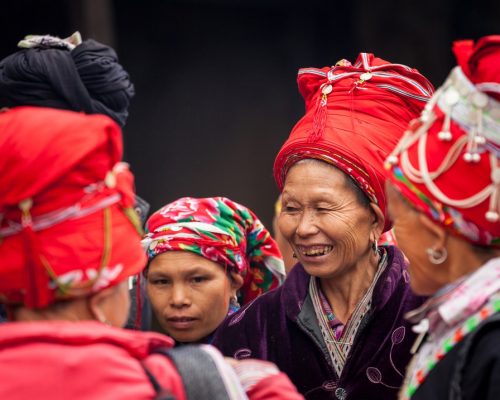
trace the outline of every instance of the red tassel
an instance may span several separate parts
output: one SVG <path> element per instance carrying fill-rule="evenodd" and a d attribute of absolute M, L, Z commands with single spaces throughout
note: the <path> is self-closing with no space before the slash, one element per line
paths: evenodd
<path fill-rule="evenodd" d="M 49 286 L 49 277 L 40 259 L 40 253 L 37 244 L 37 238 L 30 224 L 23 228 L 22 234 L 24 239 L 26 255 L 26 286 L 25 305 L 29 308 L 43 308 L 48 306 L 50 302 Z"/>
<path fill-rule="evenodd" d="M 19 203 L 19 207 L 22 212 L 22 223 L 23 229 L 21 233 L 25 244 L 26 264 L 26 291 L 24 303 L 29 308 L 43 308 L 49 305 L 50 299 L 49 286 L 49 276 L 44 267 L 41 261 L 40 255 L 40 251 L 35 233 L 32 228 L 32 220 L 30 210 L 33 204 L 32 199 L 27 199 Z"/>
<path fill-rule="evenodd" d="M 331 92 L 332 88 L 331 84 L 323 87 L 321 96 L 318 99 L 314 115 L 312 131 L 307 140 L 310 144 L 316 142 L 322 138 L 326 124 L 327 116 L 327 95 Z"/>

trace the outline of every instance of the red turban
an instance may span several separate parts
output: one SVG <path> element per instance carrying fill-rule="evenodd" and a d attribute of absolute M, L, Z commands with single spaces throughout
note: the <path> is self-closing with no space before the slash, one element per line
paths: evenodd
<path fill-rule="evenodd" d="M 119 127 L 108 117 L 101 115 L 90 116 L 69 111 L 32 107 L 19 107 L 0 113 L 0 228 L 0 300 L 10 303 L 24 304 L 29 307 L 42 308 L 58 300 L 86 295 L 117 283 L 138 272 L 144 267 L 146 260 L 140 244 L 140 235 L 133 223 L 137 222 L 132 210 L 134 200 L 133 177 L 125 164 L 119 162 L 122 155 L 122 140 Z"/>
<path fill-rule="evenodd" d="M 416 70 L 400 64 L 392 64 L 369 53 L 361 53 L 353 66 L 348 60 L 341 60 L 333 67 L 326 67 L 322 69 L 309 68 L 298 70 L 298 86 L 306 104 L 306 113 L 293 129 L 288 139 L 278 153 L 274 166 L 274 177 L 281 191 L 282 190 L 287 172 L 299 160 L 309 158 L 323 160 L 335 166 L 354 179 L 371 201 L 379 205 L 385 215 L 384 175 L 382 165 L 389 152 L 397 142 L 409 121 L 417 116 L 433 92 L 433 88 L 429 81 Z M 388 230 L 391 224 L 386 214 L 386 225 L 384 230 Z"/>
<path fill-rule="evenodd" d="M 422 114 L 419 122 L 412 125 L 386 162 L 390 178 L 407 198 L 419 209 L 454 233 L 475 244 L 500 247 L 500 95 L 500 35 L 481 38 L 476 45 L 471 41 L 462 41 L 454 43 L 454 50 L 459 65 L 453 69 L 444 84 L 436 93 Z"/>

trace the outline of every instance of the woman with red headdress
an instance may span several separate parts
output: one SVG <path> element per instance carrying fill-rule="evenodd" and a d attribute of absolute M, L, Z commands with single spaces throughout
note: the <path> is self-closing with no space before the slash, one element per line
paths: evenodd
<path fill-rule="evenodd" d="M 174 350 L 172 338 L 158 334 L 121 330 L 129 311 L 128 278 L 144 269 L 146 257 L 140 243 L 140 223 L 133 209 L 134 200 L 133 177 L 125 164 L 119 162 L 122 155 L 122 140 L 119 126 L 107 116 L 91 115 L 39 107 L 18 107 L 0 113 L 0 294 L 0 301 L 7 306 L 10 322 L 0 325 L 0 398 L 5 399 L 221 399 L 262 399 L 301 398 L 289 381 L 274 365 L 253 360 L 246 363 L 228 362 L 211 346 L 189 346 Z"/>
<path fill-rule="evenodd" d="M 227 315 L 235 312 L 241 306 L 250 302 L 263 293 L 279 286 L 283 281 L 285 273 L 279 249 L 269 232 L 250 209 L 225 197 L 197 198 L 185 197 L 166 205 L 152 215 L 146 223 L 146 234 L 142 242 L 147 252 L 149 263 L 145 271 L 147 294 L 157 320 L 162 329 L 179 343 L 210 342 L 214 332 Z"/>
<path fill-rule="evenodd" d="M 408 314 L 408 318 L 416 324 L 413 329 L 421 334 L 413 349 L 418 352 L 410 365 L 400 399 L 500 399 L 500 258 L 500 35 L 481 38 L 475 45 L 472 41 L 460 41 L 453 44 L 458 63 L 426 107 L 418 122 L 412 124 L 387 160 L 389 176 L 387 187 L 390 214 L 393 219 L 398 242 L 410 261 L 411 285 L 415 292 L 433 296 L 420 307 Z"/>
<path fill-rule="evenodd" d="M 403 317 L 406 312 L 418 306 L 423 300 L 410 292 L 406 264 L 402 254 L 395 246 L 379 246 L 380 236 L 392 226 L 386 214 L 384 188 L 383 161 L 400 137 L 407 123 L 417 116 L 433 92 L 431 84 L 416 70 L 400 64 L 393 64 L 362 52 L 354 64 L 344 60 L 331 67 L 320 69 L 310 68 L 299 70 L 298 85 L 306 104 L 306 114 L 295 126 L 276 158 L 274 169 L 275 178 L 282 192 L 282 209 L 279 218 L 279 228 L 290 244 L 298 261 L 281 287 L 260 297 L 224 322 L 213 342 L 224 354 L 238 358 L 253 357 L 271 360 L 287 373 L 302 394 L 309 399 L 391 399 L 396 397 L 410 355 L 409 350 L 414 337 Z"/>

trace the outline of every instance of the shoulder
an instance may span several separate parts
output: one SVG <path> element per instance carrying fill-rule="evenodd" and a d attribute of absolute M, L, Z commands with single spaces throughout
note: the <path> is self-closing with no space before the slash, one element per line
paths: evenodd
<path fill-rule="evenodd" d="M 185 399 L 186 397 L 182 379 L 174 364 L 170 358 L 163 354 L 152 354 L 143 361 L 145 367 L 154 377 L 163 388 L 168 388 L 169 391 L 176 395 L 176 399 Z"/>
<path fill-rule="evenodd" d="M 44 321 L 40 322 L 30 322 L 24 323 L 20 322 L 3 324 L 0 329 L 0 347 L 5 346 L 36 344 L 40 346 L 60 343 L 70 347 L 91 349 L 95 346 L 111 351 L 115 349 L 125 350 L 133 358 L 141 359 L 147 356 L 156 348 L 169 348 L 173 346 L 173 340 L 167 336 L 156 333 L 135 331 L 110 327 L 101 323 L 93 321 L 72 322 L 54 321 Z"/>
<path fill-rule="evenodd" d="M 488 322 L 477 331 L 471 339 L 470 347 L 468 351 L 470 362 L 479 364 L 484 363 L 496 363 L 500 362 L 500 346 L 497 345 L 500 343 L 500 318 L 499 320 Z"/>
<path fill-rule="evenodd" d="M 236 325 L 240 330 L 242 325 L 247 325 L 258 326 L 262 323 L 267 325 L 271 322 L 287 316 L 291 319 L 295 319 L 299 312 L 307 295 L 310 277 L 305 271 L 301 264 L 297 264 L 291 271 L 281 286 L 262 295 L 243 307 L 236 313 L 227 318 L 224 322 L 222 326 L 228 328 Z"/>
<path fill-rule="evenodd" d="M 301 304 L 295 301 L 295 295 L 290 288 L 290 283 L 287 278 L 282 286 L 260 296 L 226 319 L 217 330 L 212 344 L 221 350 L 223 354 L 245 359 L 245 354 L 250 354 L 254 357 L 264 357 L 268 350 L 267 343 L 277 337 L 290 334 L 290 323 L 300 310 Z"/>
<path fill-rule="evenodd" d="M 373 300 L 375 308 L 381 309 L 388 304 L 392 304 L 398 308 L 403 313 L 419 307 L 425 301 L 425 297 L 416 295 L 411 289 L 410 284 L 410 278 L 408 270 L 408 264 L 401 250 L 394 246 L 384 246 L 387 252 L 387 265 L 385 270 L 381 275 L 374 289 Z"/>
<path fill-rule="evenodd" d="M 238 310 L 237 312 L 226 318 L 221 327 L 226 329 L 237 326 L 240 328 L 244 325 L 250 324 L 253 326 L 258 327 L 263 318 L 267 318 L 267 315 L 271 313 L 275 315 L 280 312 L 282 307 L 280 307 L 282 291 L 283 291 L 283 285 L 282 287 L 277 288 L 258 297 Z"/>
<path fill-rule="evenodd" d="M 500 321 L 497 312 L 495 321 L 488 321 L 477 330 L 472 332 L 468 338 L 467 335 L 464 339 L 457 347 L 455 355 L 455 360 L 451 360 L 455 373 L 452 380 L 455 387 L 459 387 L 464 394 L 464 399 L 474 399 L 478 398 L 485 399 L 497 399 L 500 393 L 500 348 L 497 344 L 500 343 Z"/>

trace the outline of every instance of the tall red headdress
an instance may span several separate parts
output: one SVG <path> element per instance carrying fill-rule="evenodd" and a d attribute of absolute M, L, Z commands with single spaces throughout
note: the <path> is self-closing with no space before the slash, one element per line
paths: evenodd
<path fill-rule="evenodd" d="M 500 40 L 500 36 L 489 36 L 481 39 L 475 44 L 471 41 L 462 41 L 454 43 L 454 50 L 458 63 L 426 107 L 418 122 L 411 126 L 387 160 L 387 166 L 390 178 L 416 207 L 456 234 L 476 244 L 500 248 Z"/>
<path fill-rule="evenodd" d="M 19 107 L 0 113 L 0 237 L 0 301 L 21 304 L 34 308 L 43 308 L 58 300 L 87 295 L 117 283 L 140 271 L 147 261 L 140 245 L 140 234 L 134 225 L 137 221 L 132 208 L 134 200 L 133 177 L 125 164 L 119 162 L 122 155 L 122 141 L 120 129 L 110 118 L 102 115 L 91 115 L 40 107 Z"/>
<path fill-rule="evenodd" d="M 298 79 L 299 89 L 305 100 L 306 112 L 293 129 L 289 137 L 277 155 L 274 167 L 274 177 L 281 191 L 287 172 L 299 160 L 309 158 L 323 160 L 335 166 L 354 179 L 371 201 L 378 204 L 385 214 L 384 178 L 382 163 L 401 136 L 409 121 L 417 117 L 433 92 L 433 88 L 429 81 L 416 70 L 401 64 L 392 64 L 369 53 L 361 53 L 353 65 L 345 60 L 341 60 L 333 67 L 326 67 L 321 69 L 309 68 L 299 70 Z M 387 215 L 385 230 L 389 229 L 391 224 Z"/>

